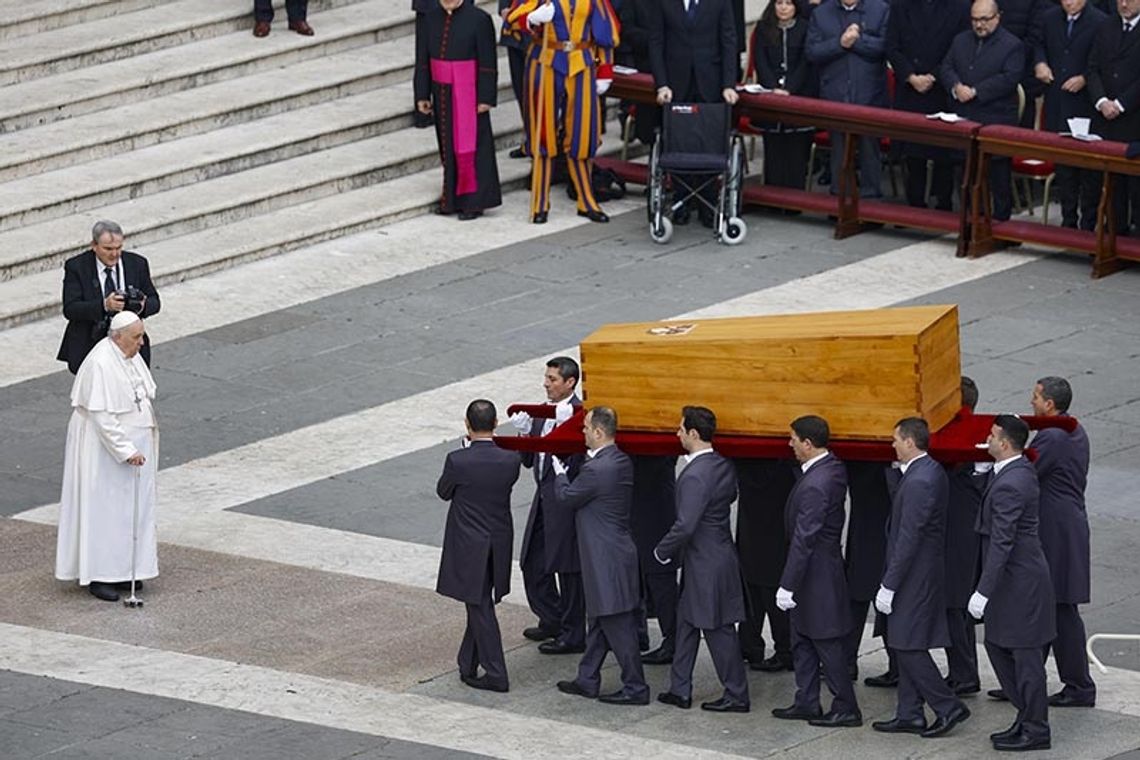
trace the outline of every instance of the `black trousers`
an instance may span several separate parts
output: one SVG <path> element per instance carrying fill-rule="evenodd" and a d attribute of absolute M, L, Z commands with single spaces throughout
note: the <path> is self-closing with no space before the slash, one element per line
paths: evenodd
<path fill-rule="evenodd" d="M 511 83 L 523 123 L 523 146 L 525 151 L 529 132 L 527 125 L 527 115 L 525 91 L 526 78 L 525 73 L 526 58 L 524 50 L 510 46 L 506 46 Z"/>
<path fill-rule="evenodd" d="M 684 619 L 680 619 L 677 624 L 676 648 L 670 675 L 670 693 L 690 699 L 692 691 L 692 675 L 702 633 L 719 679 L 724 687 L 724 695 L 739 703 L 750 704 L 746 673 L 735 626 L 730 624 L 711 629 L 698 629 Z"/>
<path fill-rule="evenodd" d="M 1000 158 L 995 156 L 990 158 L 990 178 L 993 219 L 997 221 L 1004 221 L 1010 219 L 1012 211 L 1011 168 L 1011 158 Z"/>
<path fill-rule="evenodd" d="M 956 685 L 980 685 L 976 645 L 976 631 L 973 619 L 965 609 L 949 608 L 946 613 L 951 645 L 945 649 L 948 663 L 948 677 Z"/>
<path fill-rule="evenodd" d="M 1045 650 L 1046 658 L 1051 647 L 1055 658 L 1059 677 L 1064 684 L 1062 694 L 1084 702 L 1094 703 L 1096 698 L 1096 687 L 1091 677 L 1085 646 L 1086 636 L 1084 624 L 1076 604 L 1057 603 L 1056 611 L 1057 638 Z"/>
<path fill-rule="evenodd" d="M 1118 234 L 1127 234 L 1131 228 L 1139 228 L 1132 230 L 1132 234 L 1136 234 L 1140 228 L 1140 176 L 1116 174 L 1114 178 L 1114 188 L 1113 205 Z"/>
<path fill-rule="evenodd" d="M 906 168 L 905 191 L 908 204 L 914 207 L 926 207 L 927 157 L 907 157 L 904 159 Z M 931 172 L 931 195 L 934 199 L 936 208 L 943 210 L 952 210 L 954 164 L 950 159 L 944 160 L 934 160 Z"/>
<path fill-rule="evenodd" d="M 1016 723 L 1024 734 L 1033 739 L 1050 737 L 1048 720 L 1048 702 L 1044 664 L 1038 648 L 1004 648 L 987 641 L 985 647 L 991 663 L 1003 691 L 1017 710 Z"/>
<path fill-rule="evenodd" d="M 491 596 L 491 580 L 493 572 L 489 567 L 481 601 L 477 604 L 465 603 L 467 622 L 465 632 L 458 652 L 457 663 L 461 674 L 470 677 L 477 677 L 477 669 L 481 664 L 488 679 L 502 686 L 508 686 L 508 677 L 505 662 L 500 630 Z"/>
<path fill-rule="evenodd" d="M 896 714 L 899 719 L 908 722 L 925 721 L 924 703 L 929 705 L 937 716 L 944 717 L 962 704 L 943 679 L 929 652 L 925 650 L 892 650 L 898 668 L 899 682 L 897 695 L 898 705 Z"/>
<path fill-rule="evenodd" d="M 1100 198 L 1101 176 L 1098 172 L 1061 165 L 1057 165 L 1055 182 L 1062 211 L 1062 222 L 1064 226 L 1090 231 L 1095 229 L 1097 210 Z"/>
<path fill-rule="evenodd" d="M 875 136 L 859 136 L 857 150 L 858 186 L 860 198 L 880 198 L 882 194 L 881 185 L 882 161 L 880 138 Z M 842 132 L 830 131 L 832 149 L 830 157 L 831 181 L 831 191 L 833 195 L 838 192 L 846 134 Z"/>
<path fill-rule="evenodd" d="M 820 708 L 820 672 L 822 663 L 823 674 L 834 697 L 830 708 L 832 712 L 844 713 L 857 711 L 858 707 L 852 683 L 847 673 L 845 640 L 841 638 L 825 639 L 810 639 L 801 634 L 792 623 L 791 638 L 796 687 L 795 707 L 808 711 L 814 711 Z"/>
<path fill-rule="evenodd" d="M 557 576 L 559 588 L 560 606 L 559 631 L 558 640 L 568 645 L 577 647 L 583 645 L 586 639 L 586 615 L 583 586 L 581 572 L 559 572 Z"/>
<path fill-rule="evenodd" d="M 579 664 L 576 683 L 592 696 L 599 693 L 601 680 L 600 671 L 607 654 L 612 650 L 619 664 L 624 693 L 633 698 L 648 697 L 649 690 L 645 680 L 637 643 L 635 610 L 612 615 L 600 616 L 591 619 L 586 638 L 586 650 Z"/>
<path fill-rule="evenodd" d="M 749 604 L 747 612 L 748 618 L 739 625 L 739 635 L 741 648 L 747 659 L 753 663 L 764 659 L 766 644 L 762 634 L 764 622 L 766 618 L 770 627 L 775 655 L 788 662 L 792 661 L 790 625 L 788 613 L 779 609 L 775 604 L 776 587 L 761 586 L 749 583 L 747 587 Z"/>
<path fill-rule="evenodd" d="M 286 4 L 287 16 L 289 21 L 304 21 L 307 17 L 307 12 L 308 0 L 287 0 Z M 254 13 L 256 21 L 272 21 L 274 17 L 274 12 L 272 4 L 272 0 L 254 0 Z"/>
<path fill-rule="evenodd" d="M 764 185 L 803 189 L 807 172 L 807 163 L 814 134 L 810 131 L 784 132 L 765 131 L 762 136 L 764 148 Z"/>
<path fill-rule="evenodd" d="M 525 591 L 529 607 L 538 618 L 539 626 L 548 631 L 561 631 L 562 603 L 554 574 L 547 570 L 543 513 L 543 506 L 540 501 L 537 507 L 528 552 L 521 565 Z"/>
<path fill-rule="evenodd" d="M 677 615 L 678 587 L 675 573 L 642 574 L 641 580 L 642 608 L 639 612 L 638 629 L 639 639 L 643 636 L 648 639 L 648 631 L 646 623 L 646 617 L 656 617 L 662 637 L 661 648 L 667 653 L 674 653 L 677 627 Z"/>

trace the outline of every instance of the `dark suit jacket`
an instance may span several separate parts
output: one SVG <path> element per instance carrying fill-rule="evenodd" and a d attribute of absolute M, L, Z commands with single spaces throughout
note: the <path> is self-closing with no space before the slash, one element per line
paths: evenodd
<path fill-rule="evenodd" d="M 524 562 L 529 552 L 537 513 L 539 509 L 543 510 L 543 529 L 546 572 L 579 572 L 580 564 L 573 514 L 564 510 L 552 509 L 547 506 L 552 504 L 554 477 L 550 456 L 544 456 L 541 473 L 536 465 L 539 456 L 530 452 L 521 454 L 523 466 L 531 469 L 537 487 L 528 516 L 520 552 L 520 563 Z M 571 480 L 576 476 L 583 460 L 583 454 L 560 457 L 567 466 Z M 534 419 L 530 435 L 540 438 L 546 420 Z M 581 401 L 575 394 L 570 400 L 575 409 L 581 406 Z"/>
<path fill-rule="evenodd" d="M 700 0 L 694 21 L 688 21 L 683 0 L 661 0 L 650 17 L 650 64 L 656 88 L 669 86 L 678 102 L 693 94 L 695 102 L 721 102 L 723 89 L 734 86 L 737 78 L 738 56 L 733 10 L 729 0 Z"/>
<path fill-rule="evenodd" d="M 787 543 L 784 520 L 784 510 L 800 469 L 793 460 L 735 459 L 739 495 L 738 499 L 736 541 L 743 577 L 747 583 L 768 588 L 777 588 L 786 561 Z"/>
<path fill-rule="evenodd" d="M 1050 8 L 1043 17 L 1041 38 L 1035 52 L 1035 63 L 1047 63 L 1053 72 L 1054 80 L 1046 89 L 1043 119 L 1043 129 L 1056 132 L 1070 131 L 1065 120 L 1072 117 L 1092 117 L 1095 110 L 1090 100 L 1087 86 L 1077 93 L 1069 93 L 1062 90 L 1064 82 L 1074 76 L 1081 75 L 1087 78 L 1089 58 L 1097 32 L 1107 16 L 1087 3 L 1078 19 L 1074 22 L 1072 36 L 1068 35 L 1067 13 L 1059 6 Z"/>
<path fill-rule="evenodd" d="M 661 565 L 653 556 L 653 549 L 672 526 L 676 518 L 675 497 L 676 456 L 635 456 L 631 458 L 634 468 L 634 485 L 631 510 L 631 528 L 638 554 L 642 574 L 675 574 L 676 566 Z"/>
<path fill-rule="evenodd" d="M 1000 26 L 1023 42 L 1024 55 L 1020 80 L 1031 98 L 1043 90 L 1043 84 L 1035 78 L 1032 68 L 1035 49 L 1039 45 L 1042 32 L 1042 20 L 1046 11 L 1054 4 L 1049 0 L 1001 0 L 1000 5 L 1002 16 Z"/>
<path fill-rule="evenodd" d="M 891 648 L 903 650 L 921 650 L 948 646 L 950 642 L 945 609 L 945 565 L 944 561 L 946 514 L 948 499 L 948 481 L 942 466 L 928 455 L 912 461 L 902 476 L 894 495 L 888 536 L 886 566 L 882 580 L 883 587 L 894 591 L 893 610 L 887 618 L 887 635 Z"/>
<path fill-rule="evenodd" d="M 887 469 L 881 462 L 849 461 L 845 463 L 851 506 L 847 534 L 844 564 L 849 595 L 852 600 L 863 601 L 873 600 L 880 584 L 886 561 L 887 523 L 891 510 L 891 495 L 888 489 Z"/>
<path fill-rule="evenodd" d="M 715 451 L 699 456 L 684 467 L 677 481 L 676 521 L 654 551 L 663 560 L 670 560 L 669 567 L 683 566 L 683 582 L 678 607 L 678 616 L 697 628 L 709 630 L 744 620 L 746 616 L 740 570 L 731 530 L 731 506 L 737 495 L 736 477 L 733 464 Z"/>
<path fill-rule="evenodd" d="M 467 448 L 453 451 L 447 455 L 442 473 L 437 484 L 437 493 L 441 499 L 450 500 L 436 590 L 440 594 L 471 604 L 482 603 L 487 583 L 487 573 L 491 574 L 492 599 L 496 602 L 509 593 L 513 547 L 513 528 L 511 512 L 511 491 L 518 478 L 520 461 L 518 453 L 499 448 L 492 441 L 477 440 Z"/>
<path fill-rule="evenodd" d="M 62 295 L 63 313 L 68 322 L 57 356 L 58 360 L 67 362 L 69 370 L 74 374 L 94 345 L 106 335 L 105 330 L 97 335 L 93 333 L 105 317 L 102 270 L 93 250 L 89 250 L 65 261 Z M 141 317 L 145 319 L 159 312 L 162 304 L 151 279 L 148 262 L 143 256 L 125 250 L 121 257 L 124 283 L 119 283 L 120 289 L 130 284 L 147 295 Z M 150 360 L 150 337 L 145 335 L 140 354 L 149 366 Z"/>
<path fill-rule="evenodd" d="M 1140 133 L 1140 78 L 1136 73 L 1140 68 L 1140 28 L 1134 27 L 1126 37 L 1123 32 L 1122 20 L 1118 13 L 1114 13 L 1103 22 L 1097 33 L 1089 63 L 1088 86 L 1088 96 L 1094 105 L 1102 97 L 1119 101 L 1125 110 L 1118 118 L 1109 121 L 1097 112 L 1092 125 L 1092 131 L 1107 139 L 1125 141 L 1135 140 Z"/>
<path fill-rule="evenodd" d="M 800 477 L 789 496 L 785 512 L 785 524 L 789 543 L 788 554 L 780 586 L 792 592 L 797 606 L 790 611 L 791 622 L 803 636 L 815 639 L 826 639 L 844 636 L 852 629 L 852 619 L 840 545 L 845 519 L 846 469 L 834 455 L 829 454 L 813 465 Z"/>
<path fill-rule="evenodd" d="M 793 26 L 785 30 L 757 27 L 752 54 L 752 61 L 758 83 L 770 89 L 784 89 L 792 94 L 813 97 L 818 93 L 818 78 L 806 54 L 806 45 L 809 22 L 806 17 L 799 16 Z"/>
<path fill-rule="evenodd" d="M 806 53 L 820 75 L 819 93 L 821 98 L 832 101 L 888 107 L 885 58 L 886 40 L 891 6 L 884 0 L 860 0 L 854 10 L 846 11 L 838 0 L 824 0 L 811 15 L 808 31 Z M 842 34 L 851 23 L 861 24 L 861 36 L 850 49 L 844 49 L 839 42 Z"/>
<path fill-rule="evenodd" d="M 1040 533 L 1042 546 L 1049 566 L 1057 603 L 1081 604 L 1090 602 L 1090 536 L 1084 493 L 1086 486 L 1090 455 L 1089 440 L 1083 428 L 1079 424 L 1072 434 L 1056 427 L 1039 431 L 1031 442 L 1037 453 L 1035 464 L 1040 487 Z"/>
<path fill-rule="evenodd" d="M 973 31 L 965 31 L 956 36 L 941 66 L 939 78 L 949 93 L 958 82 L 977 89 L 976 97 L 964 104 L 951 99 L 951 108 L 962 117 L 982 123 L 1013 125 L 1018 124 L 1017 101 L 1017 87 L 1024 71 L 1025 51 L 1022 41 L 1000 26 L 992 34 L 985 38 L 979 51 L 977 38 Z"/>
<path fill-rule="evenodd" d="M 977 523 L 982 497 L 990 477 L 988 472 L 976 473 L 972 462 L 948 467 L 949 499 L 946 538 L 946 607 L 954 609 L 966 609 L 971 595 L 976 588 L 979 575 L 980 538 L 975 529 Z"/>
<path fill-rule="evenodd" d="M 554 483 L 555 503 L 550 511 L 559 510 L 572 514 L 575 520 L 581 560 L 581 569 L 587 617 L 592 618 L 628 612 L 640 606 L 640 578 L 637 553 L 630 529 L 630 510 L 633 488 L 633 466 L 629 457 L 611 444 L 598 451 L 594 457 L 585 459 L 576 479 L 571 481 L 566 474 L 558 475 Z"/>
<path fill-rule="evenodd" d="M 977 591 L 988 599 L 984 620 L 986 641 L 1005 648 L 1038 648 L 1050 642 L 1056 637 L 1054 596 L 1049 571 L 1039 537 L 1039 488 L 1034 466 L 1021 456 L 993 476 L 984 496 L 976 528 L 982 537 L 982 571 Z"/>
<path fill-rule="evenodd" d="M 928 91 L 921 94 L 906 81 L 913 74 L 933 74 L 937 79 L 942 61 L 958 33 L 970 29 L 970 3 L 966 0 L 895 0 L 892 4 L 886 44 L 886 53 L 896 78 L 893 108 L 910 112 L 927 114 L 947 110 L 949 95 L 940 80 Z"/>

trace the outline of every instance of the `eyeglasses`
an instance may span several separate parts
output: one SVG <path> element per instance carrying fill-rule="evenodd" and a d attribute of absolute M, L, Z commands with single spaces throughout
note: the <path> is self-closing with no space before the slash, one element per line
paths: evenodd
<path fill-rule="evenodd" d="M 993 14 L 983 17 L 971 17 L 971 22 L 974 24 L 978 24 L 987 23 L 997 18 L 999 14 Z"/>

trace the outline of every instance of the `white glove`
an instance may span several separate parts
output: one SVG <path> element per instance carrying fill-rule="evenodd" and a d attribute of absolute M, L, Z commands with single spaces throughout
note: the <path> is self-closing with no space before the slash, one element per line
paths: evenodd
<path fill-rule="evenodd" d="M 600 96 L 604 95 L 610 87 L 612 83 L 612 79 L 596 79 L 596 93 Z"/>
<path fill-rule="evenodd" d="M 527 434 L 531 430 L 533 422 L 532 418 L 528 413 L 519 411 L 513 414 L 508 418 L 510 423 L 522 434 Z"/>
<path fill-rule="evenodd" d="M 783 611 L 789 611 L 797 606 L 793 598 L 793 593 L 781 587 L 777 589 L 776 602 L 778 608 Z"/>
<path fill-rule="evenodd" d="M 875 599 L 875 608 L 881 613 L 885 615 L 890 615 L 893 610 L 892 605 L 895 592 L 884 587 L 880 586 Z"/>
<path fill-rule="evenodd" d="M 988 598 L 976 591 L 971 596 L 968 602 L 968 611 L 975 619 L 982 620 L 985 609 L 988 603 Z"/>
<path fill-rule="evenodd" d="M 527 17 L 528 25 L 537 26 L 549 22 L 554 18 L 555 12 L 554 6 L 552 2 L 546 2 L 530 13 Z"/>
<path fill-rule="evenodd" d="M 555 408 L 555 422 L 556 426 L 561 424 L 572 417 L 574 413 L 574 408 L 569 399 L 567 399 L 558 403 Z"/>
<path fill-rule="evenodd" d="M 551 455 L 551 462 L 553 471 L 556 476 L 567 474 L 567 469 L 565 465 L 558 456 Z"/>

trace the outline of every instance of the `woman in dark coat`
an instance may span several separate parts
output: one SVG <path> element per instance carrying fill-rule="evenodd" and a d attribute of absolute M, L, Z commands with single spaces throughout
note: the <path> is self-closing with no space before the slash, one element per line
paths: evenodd
<path fill-rule="evenodd" d="M 764 12 L 757 26 L 752 47 L 753 64 L 758 84 L 778 94 L 816 97 L 817 92 L 816 76 L 805 55 L 805 43 L 808 25 L 807 18 L 794 0 L 772 0 Z M 776 123 L 758 125 L 763 129 L 764 157 L 764 179 L 766 184 L 785 187 L 803 188 L 807 169 L 807 162 L 815 128 Z"/>

